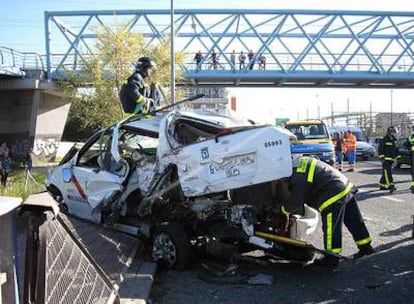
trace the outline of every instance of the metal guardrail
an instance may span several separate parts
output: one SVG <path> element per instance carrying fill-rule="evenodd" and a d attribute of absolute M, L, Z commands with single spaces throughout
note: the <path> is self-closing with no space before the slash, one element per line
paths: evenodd
<path fill-rule="evenodd" d="M 2 46 L 0 46 L 0 74 L 11 76 L 20 77 L 26 76 L 28 71 L 45 71 L 45 66 L 43 58 L 41 55 L 35 52 L 20 52 L 10 48 Z"/>

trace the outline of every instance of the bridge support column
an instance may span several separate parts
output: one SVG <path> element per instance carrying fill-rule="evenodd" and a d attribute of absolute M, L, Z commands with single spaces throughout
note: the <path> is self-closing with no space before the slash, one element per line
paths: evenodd
<path fill-rule="evenodd" d="M 52 82 L 35 79 L 21 79 L 17 80 L 0 80 L 0 144 L 6 142 L 9 147 L 13 157 L 19 158 L 24 155 L 27 149 L 31 146 L 37 157 L 44 153 L 44 156 L 50 156 L 56 153 L 57 146 L 61 138 L 66 121 L 70 106 L 69 100 L 62 94 L 57 86 Z"/>

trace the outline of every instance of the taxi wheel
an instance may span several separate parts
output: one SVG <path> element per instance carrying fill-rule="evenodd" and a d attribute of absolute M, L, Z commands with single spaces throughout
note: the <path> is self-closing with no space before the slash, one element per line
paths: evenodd
<path fill-rule="evenodd" d="M 154 232 L 152 240 L 152 257 L 155 262 L 162 267 L 180 269 L 182 270 L 191 267 L 193 260 L 192 252 L 189 238 L 183 226 L 178 223 L 172 222 L 170 223 L 162 223 Z"/>

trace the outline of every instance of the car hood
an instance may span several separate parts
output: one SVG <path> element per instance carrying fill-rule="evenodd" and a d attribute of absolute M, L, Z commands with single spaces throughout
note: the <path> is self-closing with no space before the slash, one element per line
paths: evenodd
<path fill-rule="evenodd" d="M 364 149 L 362 150 L 370 149 L 374 149 L 374 147 L 370 144 L 366 142 L 361 141 L 357 141 L 356 144 L 357 149 Z"/>

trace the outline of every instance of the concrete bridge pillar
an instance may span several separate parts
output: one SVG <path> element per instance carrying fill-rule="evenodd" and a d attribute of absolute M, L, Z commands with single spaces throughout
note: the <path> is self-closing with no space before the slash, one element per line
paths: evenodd
<path fill-rule="evenodd" d="M 64 127 L 70 107 L 70 102 L 62 93 L 57 85 L 50 81 L 46 81 L 38 79 L 9 79 L 5 80 L 0 80 L 0 144 L 6 142 L 8 145 L 13 157 L 23 156 L 28 147 L 32 147 L 34 152 L 48 154 L 48 152 L 57 148 L 57 144 L 61 139 Z"/>

